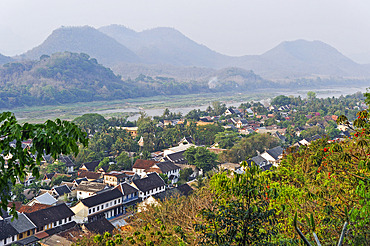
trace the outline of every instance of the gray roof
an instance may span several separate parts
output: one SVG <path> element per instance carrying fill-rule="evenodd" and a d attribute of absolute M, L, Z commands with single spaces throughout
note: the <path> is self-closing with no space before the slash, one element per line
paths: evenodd
<path fill-rule="evenodd" d="M 256 164 L 259 166 L 263 165 L 263 163 L 267 163 L 267 160 L 261 156 L 254 156 L 256 157 L 252 157 L 251 160 Z"/>
<path fill-rule="evenodd" d="M 10 224 L 8 220 L 0 220 L 0 240 L 2 240 L 9 237 L 14 236 L 18 234 L 18 231 Z"/>
<path fill-rule="evenodd" d="M 166 162 L 161 162 L 156 164 L 160 169 L 163 172 L 161 173 L 166 173 L 170 171 L 180 169 L 180 167 L 174 164 L 170 161 L 164 161 Z"/>
<path fill-rule="evenodd" d="M 65 163 L 66 167 L 75 166 L 75 165 L 69 157 L 67 156 L 60 155 L 59 158 L 60 161 Z"/>
<path fill-rule="evenodd" d="M 147 175 L 148 177 L 137 180 L 133 180 L 133 182 L 135 185 L 140 191 L 144 192 L 160 187 L 165 186 L 165 184 L 161 177 L 156 173 L 151 173 Z"/>
<path fill-rule="evenodd" d="M 187 160 L 185 160 L 184 155 L 183 155 L 185 151 L 185 150 L 181 151 L 175 153 L 169 154 L 167 155 L 167 159 L 168 159 L 172 162 L 180 164 L 187 164 Z"/>
<path fill-rule="evenodd" d="M 18 214 L 18 219 L 14 219 L 12 222 L 10 217 L 6 219 L 13 227 L 18 233 L 22 233 L 36 228 L 36 226 L 31 221 L 25 214 Z"/>
<path fill-rule="evenodd" d="M 272 149 L 265 151 L 276 160 L 278 160 L 278 157 L 283 153 L 284 149 L 280 146 L 276 147 Z"/>
<path fill-rule="evenodd" d="M 64 203 L 58 205 L 49 207 L 50 208 L 43 209 L 30 213 L 27 214 L 27 217 L 38 227 L 40 227 L 49 224 L 75 215 L 73 211 Z"/>
<path fill-rule="evenodd" d="M 83 199 L 79 200 L 86 206 L 89 207 L 89 208 L 106 202 L 123 197 L 122 193 L 117 189 L 113 189 L 93 196 Z"/>
<path fill-rule="evenodd" d="M 34 198 L 36 200 L 40 203 L 43 204 L 52 205 L 58 201 L 53 197 L 53 196 L 48 193 L 45 193 L 41 195 Z"/>
<path fill-rule="evenodd" d="M 67 185 L 60 185 L 62 186 L 54 187 L 53 188 L 58 195 L 61 196 L 65 194 L 71 193 L 71 191 Z"/>
<path fill-rule="evenodd" d="M 117 189 L 121 191 L 123 195 L 128 195 L 139 191 L 136 188 L 125 182 L 123 183 L 121 183 L 114 188 Z"/>

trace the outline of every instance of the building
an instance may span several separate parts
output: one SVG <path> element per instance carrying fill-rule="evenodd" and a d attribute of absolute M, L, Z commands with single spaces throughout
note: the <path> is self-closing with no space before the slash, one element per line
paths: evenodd
<path fill-rule="evenodd" d="M 25 214 L 36 227 L 36 234 L 43 231 L 47 231 L 54 228 L 61 228 L 61 226 L 66 227 L 67 224 L 71 226 L 76 224 L 72 219 L 74 212 L 64 203 L 37 211 L 30 213 Z M 49 233 L 49 235 L 51 234 L 53 233 Z"/>
<path fill-rule="evenodd" d="M 0 246 L 6 245 L 10 245 L 17 240 L 18 231 L 10 224 L 10 221 L 6 220 L 0 220 Z"/>
<path fill-rule="evenodd" d="M 16 240 L 14 241 L 18 241 L 26 238 L 31 236 L 35 234 L 35 231 L 37 227 L 31 220 L 29 217 L 24 214 L 18 214 L 18 219 L 14 219 L 13 222 L 11 217 L 9 217 L 5 219 L 17 232 L 17 236 L 13 238 Z"/>
<path fill-rule="evenodd" d="M 96 167 L 99 165 L 100 161 L 92 161 L 94 162 L 83 163 L 81 167 L 80 166 L 79 170 L 84 171 L 96 172 L 95 171 Z"/>
<path fill-rule="evenodd" d="M 60 201 L 64 199 L 64 195 L 66 195 L 68 199 L 72 197 L 72 194 L 70 189 L 67 185 L 63 184 L 65 185 L 57 186 L 53 187 L 51 190 L 53 195 L 56 199 Z"/>
<path fill-rule="evenodd" d="M 145 173 L 145 170 L 149 169 L 151 167 L 157 163 L 158 163 L 157 161 L 149 160 L 147 160 L 137 159 L 134 164 L 132 168 L 135 173 L 141 174 Z"/>
<path fill-rule="evenodd" d="M 161 192 L 165 191 L 165 184 L 162 178 L 156 173 L 149 173 L 151 174 L 147 174 L 147 177 L 137 180 L 133 180 L 131 184 L 133 186 L 137 189 L 139 190 L 139 197 L 143 200 L 151 196 Z"/>
<path fill-rule="evenodd" d="M 170 161 L 163 161 L 165 162 L 161 162 L 154 165 L 145 171 L 147 173 L 155 172 L 159 174 L 162 173 L 162 174 L 166 174 L 169 179 L 171 182 L 173 184 L 177 182 L 179 177 L 180 167 L 176 165 Z"/>
<path fill-rule="evenodd" d="M 59 161 L 65 163 L 66 169 L 67 169 L 67 173 L 72 173 L 74 172 L 74 168 L 75 164 L 73 162 L 68 156 L 60 155 L 59 157 Z"/>
<path fill-rule="evenodd" d="M 124 129 L 125 130 L 129 133 L 130 133 L 130 134 L 133 139 L 137 137 L 138 127 L 120 127 L 120 129 Z"/>
<path fill-rule="evenodd" d="M 127 182 L 130 180 L 130 176 L 125 173 L 126 172 L 118 171 L 111 171 L 111 172 L 104 174 L 103 182 L 111 186 L 115 186 L 123 182 Z"/>
<path fill-rule="evenodd" d="M 75 188 L 76 196 L 78 200 L 84 199 L 91 196 L 95 195 L 100 192 L 104 190 L 109 188 L 109 186 L 108 184 L 85 181 L 83 181 L 76 187 Z"/>
<path fill-rule="evenodd" d="M 112 189 L 114 190 L 109 190 L 81 200 L 73 207 L 71 209 L 75 214 L 74 218 L 77 223 L 83 223 L 95 221 L 103 217 L 107 219 L 123 214 L 124 211 L 122 201 L 124 195 L 117 189 Z"/>
<path fill-rule="evenodd" d="M 36 203 L 44 204 L 49 205 L 55 205 L 57 203 L 57 199 L 56 199 L 49 193 L 45 193 L 32 199 L 27 205 L 31 206 Z"/>
<path fill-rule="evenodd" d="M 267 150 L 261 154 L 261 158 L 262 157 L 267 160 L 267 161 L 275 166 L 277 166 L 278 163 L 281 158 L 282 158 L 284 149 L 281 147 L 279 146 L 272 149 Z"/>

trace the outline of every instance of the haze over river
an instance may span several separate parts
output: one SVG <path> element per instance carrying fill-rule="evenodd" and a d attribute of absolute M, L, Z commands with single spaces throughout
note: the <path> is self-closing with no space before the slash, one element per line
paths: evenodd
<path fill-rule="evenodd" d="M 312 91 L 316 92 L 316 96 L 319 98 L 336 97 L 344 96 L 358 92 L 365 92 L 367 87 L 341 87 L 339 88 L 317 89 L 318 90 L 312 89 Z M 155 116 L 162 115 L 166 107 L 157 108 L 149 109 L 144 109 L 137 107 L 131 107 L 129 108 L 114 109 L 92 112 L 84 112 L 87 113 L 94 113 L 105 114 L 121 112 L 134 112 L 145 111 L 146 114 L 150 116 Z M 176 113 L 181 112 L 184 116 L 189 112 L 194 109 L 199 109 L 204 111 L 210 104 L 208 104 L 190 107 L 169 107 L 170 111 Z M 286 96 L 292 95 L 296 97 L 299 96 L 305 98 L 308 91 L 311 90 L 307 90 L 291 91 L 288 90 L 284 91 L 276 91 L 275 93 L 278 95 L 288 95 Z M 226 103 L 227 108 L 232 106 L 237 107 L 242 103 L 247 101 L 242 101 L 238 102 Z M 139 114 L 129 117 L 128 120 L 133 121 L 138 119 Z M 262 100 L 261 103 L 267 102 L 271 101 L 267 97 L 266 100 Z M 150 102 L 145 104 L 154 104 L 157 102 Z M 160 101 L 156 103 L 161 103 Z M 217 98 L 214 99 L 217 100 Z"/>

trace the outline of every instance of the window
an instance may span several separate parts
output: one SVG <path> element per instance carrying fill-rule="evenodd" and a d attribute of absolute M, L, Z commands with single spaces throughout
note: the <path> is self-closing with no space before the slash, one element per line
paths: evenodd
<path fill-rule="evenodd" d="M 118 199 L 118 203 L 120 203 L 120 199 Z"/>
<path fill-rule="evenodd" d="M 107 208 L 108 207 L 108 203 L 106 203 L 105 207 Z"/>
<path fill-rule="evenodd" d="M 7 244 L 7 238 L 5 238 L 4 241 L 4 245 Z"/>
<path fill-rule="evenodd" d="M 57 225 L 57 222 L 54 222 L 54 227 L 58 226 Z"/>
<path fill-rule="evenodd" d="M 60 220 L 59 223 L 60 226 L 62 224 L 62 220 Z"/>
<path fill-rule="evenodd" d="M 73 216 L 69 217 L 69 221 L 72 221 L 72 217 Z"/>
<path fill-rule="evenodd" d="M 79 192 L 80 195 L 82 195 L 82 192 Z"/>
<path fill-rule="evenodd" d="M 89 215 L 91 213 L 91 209 L 89 209 Z"/>
<path fill-rule="evenodd" d="M 93 208 L 92 212 L 93 210 L 93 214 L 95 212 L 95 208 Z"/>
<path fill-rule="evenodd" d="M 30 236 L 30 230 L 27 231 L 27 236 Z"/>
<path fill-rule="evenodd" d="M 118 200 L 114 200 L 114 205 L 116 205 L 117 201 Z"/>
<path fill-rule="evenodd" d="M 19 239 L 23 238 L 23 233 L 20 233 L 19 235 Z M 45 225 L 45 227 L 46 227 L 46 226 Z"/>
<path fill-rule="evenodd" d="M 101 205 L 101 209 L 105 208 L 104 207 L 104 205 Z"/>

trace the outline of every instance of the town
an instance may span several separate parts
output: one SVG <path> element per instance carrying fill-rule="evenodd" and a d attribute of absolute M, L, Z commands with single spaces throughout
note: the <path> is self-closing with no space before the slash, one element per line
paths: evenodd
<path fill-rule="evenodd" d="M 306 99 L 298 97 L 277 96 L 268 103 L 254 102 L 243 103 L 237 108 L 228 108 L 221 102 L 215 101 L 204 111 L 194 109 L 184 116 L 166 109 L 162 116 L 149 117 L 142 111 L 137 121 L 131 122 L 124 118 L 105 118 L 98 114 L 86 114 L 76 118 L 73 122 L 85 132 L 89 139 L 88 147 L 80 146 L 78 156 L 61 155 L 56 159 L 44 154 L 39 178 L 30 173 L 23 179 L 19 179 L 10 191 L 12 200 L 8 201 L 8 211 L 2 209 L 0 224 L 0 245 L 34 245 L 38 242 L 42 245 L 72 245 L 88 235 L 109 235 L 130 225 L 131 218 L 152 206 L 159 206 L 160 202 L 172 197 L 188 196 L 195 190 L 200 189 L 213 173 L 228 170 L 242 175 L 247 167 L 256 166 L 261 170 L 274 172 L 287 150 L 292 151 L 320 139 L 331 141 L 341 141 L 352 137 L 351 123 L 357 118 L 357 113 L 367 108 L 363 94 L 358 93 L 344 97 L 320 99 L 313 92 L 309 92 Z M 349 125 L 337 124 L 337 118 L 344 114 L 349 120 Z M 26 138 L 22 143 L 22 150 L 27 151 L 34 142 Z M 11 155 L 3 155 L 5 160 L 12 159 Z M 16 217 L 9 212 L 16 209 Z"/>

